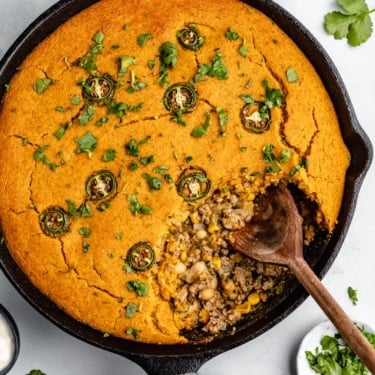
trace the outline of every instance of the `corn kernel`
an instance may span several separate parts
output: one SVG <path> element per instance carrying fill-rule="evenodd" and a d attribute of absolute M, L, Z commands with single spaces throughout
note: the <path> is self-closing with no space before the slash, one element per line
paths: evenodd
<path fill-rule="evenodd" d="M 215 256 L 212 258 L 212 262 L 216 270 L 220 270 L 221 268 L 221 260 L 219 256 Z"/>
<path fill-rule="evenodd" d="M 219 230 L 219 226 L 216 224 L 210 224 L 208 227 L 208 232 L 212 234 L 213 233 Z"/>
<path fill-rule="evenodd" d="M 261 300 L 260 297 L 259 293 L 251 293 L 248 298 L 248 302 L 253 306 L 254 306 L 260 303 Z"/>
<path fill-rule="evenodd" d="M 244 303 L 240 305 L 239 304 L 236 308 L 236 311 L 240 312 L 242 314 L 246 314 L 250 312 L 252 308 L 252 306 L 248 301 Z"/>
<path fill-rule="evenodd" d="M 182 252 L 181 250 L 180 259 L 182 262 L 186 262 L 187 258 L 187 254 L 186 250 L 183 250 Z"/>

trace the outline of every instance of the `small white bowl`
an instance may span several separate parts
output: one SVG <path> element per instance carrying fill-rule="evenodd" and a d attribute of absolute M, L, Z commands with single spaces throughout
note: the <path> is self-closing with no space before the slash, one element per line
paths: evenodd
<path fill-rule="evenodd" d="M 304 337 L 298 349 L 296 361 L 297 375 L 318 375 L 314 370 L 312 370 L 306 356 L 305 352 L 310 350 L 313 354 L 316 348 L 320 346 L 320 342 L 323 337 L 327 335 L 332 337 L 339 332 L 330 321 L 324 321 L 319 324 L 310 330 Z M 363 322 L 355 321 L 355 322 L 359 327 L 363 327 L 366 331 L 371 332 L 375 332 L 372 328 Z"/>

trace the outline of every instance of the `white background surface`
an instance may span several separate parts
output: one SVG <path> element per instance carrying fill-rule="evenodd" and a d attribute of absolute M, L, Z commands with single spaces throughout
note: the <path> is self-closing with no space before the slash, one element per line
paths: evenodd
<path fill-rule="evenodd" d="M 11 312 L 18 324 L 21 336 L 21 350 L 17 363 L 9 375 L 24 375 L 34 368 L 41 369 L 49 375 L 145 375 L 144 371 L 127 359 L 91 346 L 66 334 L 44 318 L 24 301 L 0 271 L 0 302 Z M 375 289 L 374 285 L 375 251 L 375 166 L 372 166 L 362 188 L 353 222 L 339 255 L 323 281 L 344 308 L 354 319 L 366 322 L 375 328 Z M 326 318 L 310 296 L 300 307 L 274 328 L 250 342 L 216 357 L 202 366 L 199 375 L 243 375 L 247 374 L 268 375 L 295 375 L 295 359 L 299 344 L 306 332 Z M 361 124 L 374 143 L 375 139 L 375 34 L 366 44 L 356 48 L 349 47 L 345 41 L 336 41 L 323 30 L 323 16 L 336 7 L 333 0 L 279 0 L 278 3 L 285 8 L 304 24 L 317 38 L 332 58 L 344 80 Z M 56 1 L 53 0 L 0 0 L 0 57 L 7 50 L 22 31 L 40 14 Z M 358 291 L 359 303 L 354 307 L 347 295 L 347 286 L 351 286 Z M 375 7 L 375 0 L 367 0 L 370 8 Z"/>

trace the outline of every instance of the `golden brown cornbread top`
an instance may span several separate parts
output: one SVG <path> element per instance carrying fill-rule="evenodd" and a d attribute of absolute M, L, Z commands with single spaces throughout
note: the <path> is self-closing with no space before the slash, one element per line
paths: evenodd
<path fill-rule="evenodd" d="M 238 1 L 200 2 L 173 2 L 102 0 L 67 22 L 45 40 L 29 55 L 11 81 L 1 109 L 0 159 L 1 193 L 0 215 L 2 228 L 10 250 L 27 275 L 43 292 L 74 317 L 108 333 L 123 336 L 129 323 L 123 316 L 124 305 L 130 301 L 143 301 L 142 312 L 130 324 L 141 331 L 143 341 L 170 343 L 184 341 L 174 324 L 168 301 L 159 297 L 159 285 L 154 282 L 153 270 L 136 275 L 123 272 L 124 258 L 129 248 L 137 242 L 146 241 L 153 245 L 159 259 L 163 250 L 161 239 L 167 230 L 167 218 L 187 205 L 174 186 L 184 168 L 197 165 L 206 172 L 214 190 L 242 173 L 258 173 L 260 182 L 254 185 L 254 194 L 272 181 L 286 178 L 300 186 L 319 205 L 321 225 L 332 232 L 340 207 L 349 154 L 342 140 L 334 108 L 316 72 L 303 54 L 282 31 L 260 12 Z M 90 203 L 93 213 L 91 218 L 72 218 L 70 232 L 59 238 L 47 237 L 40 228 L 39 216 L 48 206 L 61 206 L 68 210 L 68 200 L 78 206 L 86 200 L 85 181 L 93 172 L 106 169 L 117 177 L 117 193 L 106 210 L 98 210 L 100 204 Z M 163 103 L 163 95 L 170 84 L 194 80 L 202 64 L 210 65 L 218 56 L 227 70 L 227 79 L 206 76 L 193 84 L 199 97 L 194 111 L 183 115 L 185 126 L 173 120 Z M 264 100 L 266 79 L 270 88 L 281 90 L 285 97 L 285 106 L 272 108 L 270 130 L 261 134 L 249 133 L 242 126 L 239 114 L 244 105 L 243 95 L 251 95 L 259 101 Z M 81 84 L 92 75 L 110 74 L 118 83 L 112 102 L 113 106 L 123 103 L 127 109 L 121 118 L 110 112 L 107 105 L 85 102 Z M 185 50 L 177 41 L 176 32 L 193 22 L 205 41 L 198 51 Z M 167 69 L 167 85 L 160 77 L 160 46 L 168 41 L 177 46 L 178 56 L 174 69 Z M 287 149 L 291 154 L 277 173 L 265 173 L 266 163 L 263 154 L 265 145 L 273 145 L 278 156 Z M 101 32 L 103 51 L 95 57 L 96 69 L 91 72 L 77 65 L 96 43 L 92 39 Z M 147 301 L 126 289 L 125 283 L 136 278 L 150 285 Z M 98 142 L 93 152 L 78 152 L 78 139 L 89 134 Z M 135 214 L 129 208 L 130 195 L 153 210 L 151 215 Z M 135 59 L 123 77 L 119 76 L 119 60 L 124 55 Z M 152 191 L 145 178 L 145 173 L 162 181 L 161 190 Z M 33 88 L 37 80 L 46 78 L 53 80 L 42 94 Z M 126 147 L 133 139 L 139 146 L 139 156 L 129 155 Z M 192 137 L 192 130 L 206 123 L 206 134 L 201 137 Z M 174 182 L 169 184 L 155 168 L 164 166 Z M 107 162 L 102 160 L 108 150 L 116 150 L 116 159 Z M 142 90 L 129 92 L 129 87 L 136 82 L 147 83 Z M 297 82 L 289 82 L 286 72 L 291 68 L 298 76 Z M 232 40 L 225 36 L 228 29 L 234 29 L 240 38 Z M 138 44 L 138 36 L 150 34 L 144 45 Z M 90 228 L 90 237 L 84 238 L 80 228 Z M 226 113 L 227 124 L 220 124 L 221 113 Z M 128 167 L 132 162 L 139 166 L 135 171 Z M 62 127 L 66 128 L 62 136 L 55 135 Z M 143 161 L 152 156 L 154 161 Z"/>

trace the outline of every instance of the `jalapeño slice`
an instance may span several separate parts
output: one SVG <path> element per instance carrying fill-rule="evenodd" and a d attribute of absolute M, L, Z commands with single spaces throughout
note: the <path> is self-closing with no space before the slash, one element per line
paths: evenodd
<path fill-rule="evenodd" d="M 193 202 L 197 200 L 205 197 L 208 193 L 211 187 L 211 183 L 206 174 L 202 169 L 194 167 L 195 168 L 188 169 L 182 174 L 177 183 L 177 191 L 179 195 L 183 197 L 185 201 L 189 202 Z"/>
<path fill-rule="evenodd" d="M 53 206 L 46 209 L 39 215 L 39 219 L 40 225 L 44 233 L 51 237 L 58 237 L 66 233 L 69 229 L 69 218 L 67 212 L 62 208 L 58 206 Z"/>
<path fill-rule="evenodd" d="M 194 87 L 187 83 L 176 83 L 169 87 L 166 91 L 163 98 L 163 102 L 166 109 L 171 112 L 176 113 L 184 113 L 192 111 L 195 107 L 197 100 L 197 93 Z"/>
<path fill-rule="evenodd" d="M 107 199 L 115 193 L 117 188 L 117 184 L 116 179 L 113 173 L 107 170 L 102 170 L 92 174 L 86 181 L 86 192 L 92 201 L 101 201 Z"/>
<path fill-rule="evenodd" d="M 203 38 L 193 26 L 189 25 L 189 27 L 182 29 L 177 32 L 177 36 L 178 40 L 180 43 L 184 48 L 196 51 L 202 46 L 204 42 Z"/>
<path fill-rule="evenodd" d="M 263 133 L 269 129 L 271 121 L 271 117 L 269 108 L 263 103 L 254 102 L 254 103 L 247 104 L 241 109 L 240 118 L 241 116 L 241 121 L 245 130 L 253 132 L 259 134 Z"/>
<path fill-rule="evenodd" d="M 152 247 L 146 242 L 139 242 L 131 247 L 128 252 L 126 260 L 128 264 L 133 270 L 140 271 L 145 271 L 152 267 L 155 261 L 155 253 Z"/>
<path fill-rule="evenodd" d="M 115 82 L 112 77 L 106 74 L 102 76 L 96 77 L 98 76 L 91 76 L 84 82 L 83 87 L 83 94 L 88 100 L 97 102 L 108 101 L 113 97 L 115 89 Z"/>

